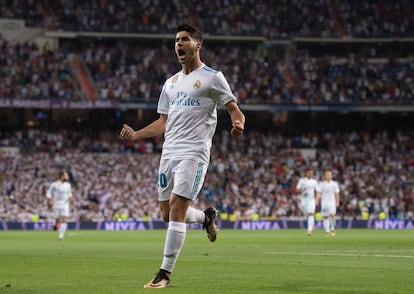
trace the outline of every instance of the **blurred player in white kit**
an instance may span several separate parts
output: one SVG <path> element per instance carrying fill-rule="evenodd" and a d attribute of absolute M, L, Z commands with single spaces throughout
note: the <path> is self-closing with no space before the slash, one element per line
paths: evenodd
<path fill-rule="evenodd" d="M 327 236 L 335 236 L 336 234 L 335 228 L 336 224 L 336 211 L 339 206 L 339 193 L 340 191 L 338 183 L 334 180 L 332 180 L 332 170 L 326 170 L 324 174 L 324 180 L 319 183 L 319 189 L 317 195 L 317 202 L 318 204 L 320 199 L 321 203 L 321 211 L 323 218 L 323 225 L 325 232 Z"/>
<path fill-rule="evenodd" d="M 314 221 L 315 223 L 314 217 L 316 205 L 316 201 L 315 197 L 318 190 L 318 182 L 313 178 L 314 172 L 312 168 L 307 168 L 305 171 L 305 177 L 300 178 L 297 184 L 296 189 L 297 192 L 300 193 L 301 198 L 300 201 L 300 209 L 307 219 L 307 235 L 311 237 L 314 227 Z"/>
<path fill-rule="evenodd" d="M 69 176 L 67 171 L 63 170 L 59 172 L 58 180 L 54 181 L 49 187 L 46 194 L 50 207 L 52 207 L 55 221 L 55 227 L 59 232 L 58 240 L 63 240 L 65 233 L 67 229 L 67 219 L 70 213 L 70 209 L 69 205 L 72 200 L 72 193 L 71 184 L 67 181 L 69 181 Z"/>

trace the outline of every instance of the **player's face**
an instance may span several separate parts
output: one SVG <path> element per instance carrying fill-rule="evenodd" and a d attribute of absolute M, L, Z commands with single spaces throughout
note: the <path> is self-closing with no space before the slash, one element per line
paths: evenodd
<path fill-rule="evenodd" d="M 313 170 L 308 170 L 306 173 L 307 178 L 312 178 L 313 176 Z"/>
<path fill-rule="evenodd" d="M 64 172 L 61 177 L 61 181 L 64 182 L 69 180 L 69 176 L 67 172 Z"/>
<path fill-rule="evenodd" d="M 189 32 L 183 31 L 176 33 L 175 46 L 175 51 L 177 56 L 180 63 L 181 64 L 188 64 L 192 62 L 198 56 L 200 48 L 201 48 L 201 44 L 192 38 Z"/>
<path fill-rule="evenodd" d="M 326 181 L 330 181 L 332 178 L 332 172 L 330 171 L 326 171 L 325 174 L 325 179 Z"/>

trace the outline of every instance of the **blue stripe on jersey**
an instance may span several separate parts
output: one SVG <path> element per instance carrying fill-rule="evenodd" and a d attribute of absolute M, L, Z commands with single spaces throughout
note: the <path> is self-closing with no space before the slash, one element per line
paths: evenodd
<path fill-rule="evenodd" d="M 210 67 L 206 65 L 205 66 L 204 64 L 203 69 L 210 72 L 217 73 L 218 71 L 214 69 L 213 69 Z"/>
<path fill-rule="evenodd" d="M 192 200 L 197 196 L 198 187 L 200 184 L 202 174 L 203 170 L 204 163 L 200 161 L 198 164 L 198 165 L 195 178 L 194 181 L 191 193 L 189 198 Z"/>

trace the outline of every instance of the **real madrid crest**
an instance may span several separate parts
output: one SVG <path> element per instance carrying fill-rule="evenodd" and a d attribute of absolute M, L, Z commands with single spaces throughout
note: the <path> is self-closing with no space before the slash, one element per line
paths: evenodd
<path fill-rule="evenodd" d="M 198 80 L 193 84 L 193 88 L 200 88 L 201 84 L 201 82 L 202 81 Z"/>

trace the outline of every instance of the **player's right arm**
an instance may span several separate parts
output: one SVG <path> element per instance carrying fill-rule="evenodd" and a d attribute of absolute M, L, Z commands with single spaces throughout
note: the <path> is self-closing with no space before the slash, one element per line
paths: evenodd
<path fill-rule="evenodd" d="M 229 113 L 231 118 L 232 124 L 231 134 L 234 135 L 238 135 L 243 133 L 244 129 L 245 121 L 245 117 L 235 101 L 231 99 L 231 101 L 224 105 Z"/>
<path fill-rule="evenodd" d="M 319 184 L 316 189 L 316 199 L 315 201 L 316 205 L 320 204 L 321 196 L 321 188 Z"/>
<path fill-rule="evenodd" d="M 162 135 L 165 131 L 165 127 L 168 116 L 167 114 L 160 114 L 160 117 L 156 120 L 142 129 L 135 131 L 129 126 L 126 124 L 124 124 L 122 129 L 120 133 L 121 138 L 125 140 L 130 140 L 135 141 L 148 138 L 156 137 Z"/>
<path fill-rule="evenodd" d="M 49 207 L 53 207 L 54 201 L 52 195 L 53 186 L 55 185 L 51 184 L 48 189 L 46 193 L 46 195 Z"/>

